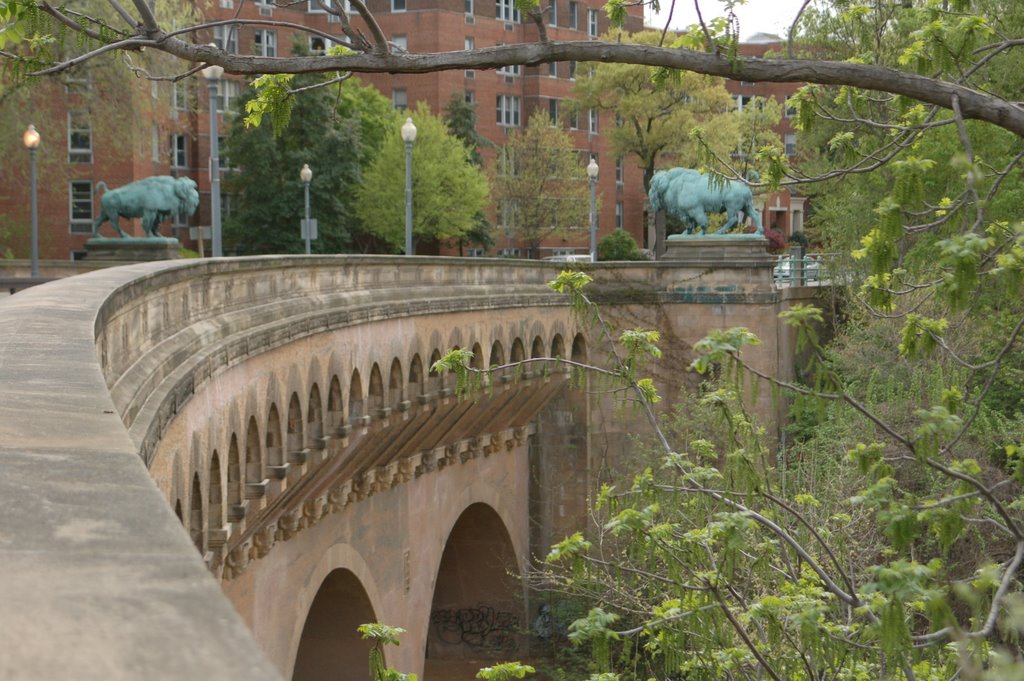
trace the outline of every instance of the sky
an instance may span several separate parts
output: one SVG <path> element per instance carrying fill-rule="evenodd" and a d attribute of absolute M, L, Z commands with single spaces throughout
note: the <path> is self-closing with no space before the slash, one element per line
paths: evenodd
<path fill-rule="evenodd" d="M 745 40 L 755 33 L 774 33 L 784 37 L 804 0 L 748 0 L 745 4 L 736 8 L 736 13 L 739 19 L 741 40 Z M 671 24 L 671 28 L 682 28 L 697 23 L 697 15 L 694 6 L 694 0 L 676 0 L 676 5 Z M 717 0 L 699 0 L 702 14 L 705 20 L 724 15 L 723 5 Z M 663 12 L 653 17 L 648 16 L 647 23 L 652 26 L 663 27 L 672 0 L 660 0 Z"/>

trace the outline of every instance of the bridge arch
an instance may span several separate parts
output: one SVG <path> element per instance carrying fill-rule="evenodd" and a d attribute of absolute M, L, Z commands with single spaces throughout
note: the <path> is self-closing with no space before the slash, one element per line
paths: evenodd
<path fill-rule="evenodd" d="M 299 681 L 337 678 L 337 670 L 345 668 L 366 669 L 369 647 L 366 641 L 361 640 L 356 630 L 357 625 L 376 621 L 380 615 L 377 604 L 381 603 L 381 595 L 372 572 L 361 554 L 348 544 L 338 543 L 329 548 L 306 578 L 304 588 L 298 593 L 295 610 L 297 614 L 291 634 L 291 644 L 287 668 L 291 673 L 288 678 Z M 332 666 L 333 676 L 317 675 L 316 671 L 324 661 L 331 663 L 340 659 L 345 666 Z M 349 616 L 331 620 L 329 610 L 331 605 L 342 606 L 340 610 L 350 609 Z M 318 623 L 325 624 L 330 636 L 322 634 L 318 642 L 314 627 Z M 330 651 L 332 641 L 337 645 L 338 650 Z"/>
<path fill-rule="evenodd" d="M 317 382 L 311 381 L 308 403 L 306 421 L 306 439 L 305 446 L 311 449 L 320 447 L 320 440 L 324 434 L 324 426 L 323 407 L 319 387 Z"/>
<path fill-rule="evenodd" d="M 526 612 L 522 585 L 519 580 L 519 564 L 515 545 L 505 521 L 493 506 L 477 501 L 465 507 L 449 531 L 435 577 L 425 655 L 425 676 L 432 678 L 452 678 L 472 673 L 488 662 L 515 659 L 524 642 L 520 635 Z M 509 566 L 515 566 L 516 574 L 510 574 Z"/>

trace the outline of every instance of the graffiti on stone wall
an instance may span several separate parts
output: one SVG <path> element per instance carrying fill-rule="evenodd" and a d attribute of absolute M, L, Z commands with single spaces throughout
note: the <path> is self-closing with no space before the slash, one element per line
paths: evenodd
<path fill-rule="evenodd" d="M 443 643 L 455 645 L 461 644 L 472 647 L 504 652 L 514 652 L 518 647 L 519 618 L 512 612 L 498 610 L 493 607 L 481 604 L 474 608 L 450 609 L 434 610 L 431 615 L 431 621 L 437 636 Z"/>

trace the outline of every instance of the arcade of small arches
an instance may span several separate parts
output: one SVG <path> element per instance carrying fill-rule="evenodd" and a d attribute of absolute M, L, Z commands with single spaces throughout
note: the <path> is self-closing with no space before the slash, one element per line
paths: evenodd
<path fill-rule="evenodd" d="M 431 334 L 429 356 L 414 339 L 405 355 L 376 360 L 373 346 L 348 364 L 336 348 L 323 355 L 302 353 L 302 348 L 282 348 L 287 364 L 273 359 L 268 370 L 233 396 L 222 407 L 210 410 L 200 395 L 192 399 L 204 418 L 183 441 L 177 433 L 166 434 L 149 466 L 210 569 L 228 581 L 240 575 L 252 561 L 264 557 L 277 541 L 287 540 L 341 508 L 424 474 L 522 445 L 534 431 L 531 422 L 539 408 L 564 385 L 567 371 L 556 362 L 530 363 L 525 371 L 507 366 L 529 359 L 569 357 L 575 361 L 586 361 L 586 340 L 581 332 L 567 337 L 564 322 L 556 320 L 549 329 L 534 328 L 532 336 L 494 329 L 489 339 L 455 327 L 443 345 L 439 331 Z M 456 398 L 453 378 L 429 370 L 449 348 L 471 347 L 473 369 L 506 367 L 485 375 L 482 393 L 467 401 Z M 192 451 L 184 458 L 174 444 L 188 441 Z"/>

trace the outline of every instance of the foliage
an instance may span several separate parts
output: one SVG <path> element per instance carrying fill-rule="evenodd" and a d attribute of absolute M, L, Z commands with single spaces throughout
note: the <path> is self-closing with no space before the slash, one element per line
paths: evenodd
<path fill-rule="evenodd" d="M 478 133 L 476 125 L 476 104 L 466 101 L 464 92 L 453 92 L 444 110 L 444 120 L 451 134 L 463 141 L 469 153 L 469 158 L 474 165 L 481 166 L 484 162 L 478 150 L 482 147 L 492 146 L 490 142 L 484 138 Z"/>
<path fill-rule="evenodd" d="M 494 197 L 499 207 L 500 219 L 507 233 L 515 233 L 518 238 L 529 245 L 532 254 L 536 254 L 542 241 L 552 236 L 563 235 L 587 223 L 588 189 L 584 170 L 571 138 L 561 129 L 551 126 L 546 114 L 538 112 L 531 116 L 525 129 L 511 131 L 507 144 L 500 149 L 494 180 Z"/>
<path fill-rule="evenodd" d="M 365 166 L 375 154 L 386 123 L 391 121 L 391 104 L 374 89 L 352 81 L 312 90 L 298 97 L 281 91 L 269 99 L 286 98 L 288 117 L 269 126 L 260 124 L 260 116 L 254 116 L 256 93 L 252 89 L 243 96 L 240 106 L 249 113 L 244 126 L 240 120 L 231 126 L 223 154 L 230 167 L 223 186 L 232 196 L 232 210 L 224 217 L 225 250 L 242 254 L 303 253 L 304 241 L 300 238 L 299 219 L 304 215 L 304 186 L 298 172 L 306 162 L 314 172 L 309 189 L 311 217 L 318 220 L 318 238 L 310 243 L 314 253 L 350 252 L 363 229 L 354 209 L 353 200 Z M 324 81 L 321 77 L 302 76 L 287 80 L 292 85 L 307 86 Z M 253 85 L 264 91 L 282 87 L 264 78 Z"/>
<path fill-rule="evenodd" d="M 603 131 L 616 157 L 636 156 L 643 173 L 645 191 L 661 159 L 668 157 L 677 165 L 695 167 L 697 163 L 696 146 L 689 136 L 690 131 L 700 125 L 706 131 L 704 141 L 719 154 L 726 156 L 737 147 L 740 137 L 739 121 L 733 100 L 726 90 L 722 79 L 686 72 L 633 64 L 597 63 L 583 65 L 579 72 L 589 74 L 577 79 L 574 91 L 578 108 L 612 112 L 618 121 L 612 129 Z M 660 32 L 647 31 L 626 36 L 616 35 L 616 39 L 641 45 L 657 45 L 661 38 Z"/>
<path fill-rule="evenodd" d="M 631 235 L 623 229 L 617 229 L 603 238 L 597 243 L 598 259 L 604 261 L 635 261 L 647 259 Z"/>
<path fill-rule="evenodd" d="M 476 677 L 488 681 L 510 681 L 513 679 L 520 679 L 536 672 L 534 667 L 517 662 L 507 662 L 484 668 L 479 671 Z"/>
<path fill-rule="evenodd" d="M 470 160 L 468 151 L 461 140 L 451 134 L 443 121 L 430 113 L 424 105 L 409 114 L 419 131 L 412 149 L 412 208 L 414 241 L 440 241 L 463 238 L 478 227 L 478 215 L 488 200 L 489 189 L 486 177 Z M 356 192 L 356 209 L 366 228 L 396 251 L 401 250 L 405 241 L 405 147 L 399 133 L 405 115 L 395 112 L 378 153 L 364 173 L 363 182 Z"/>
<path fill-rule="evenodd" d="M 388 645 L 399 646 L 398 637 L 406 631 L 401 628 L 378 623 L 361 624 L 357 628 L 363 639 L 373 640 L 373 645 L 369 654 L 369 670 L 372 681 L 417 681 L 416 675 L 400 673 L 386 666 L 384 658 L 384 648 Z"/>

